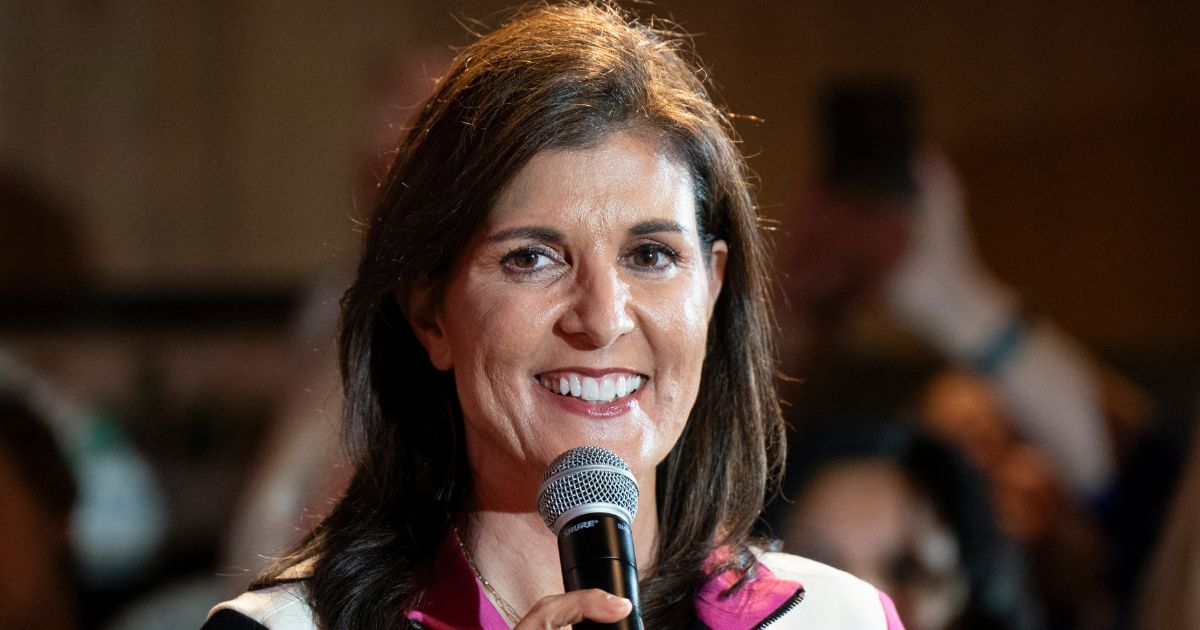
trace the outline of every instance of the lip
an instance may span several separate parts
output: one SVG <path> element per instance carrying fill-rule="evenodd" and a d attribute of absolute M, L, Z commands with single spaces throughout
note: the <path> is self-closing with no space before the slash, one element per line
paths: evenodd
<path fill-rule="evenodd" d="M 547 374 L 566 373 L 574 373 L 595 378 L 620 374 L 639 375 L 649 383 L 649 377 L 637 371 L 621 368 L 600 369 L 576 367 L 571 367 L 545 371 L 532 378 L 532 383 L 536 390 L 554 404 L 568 412 L 594 419 L 610 419 L 626 414 L 638 406 L 641 395 L 646 389 L 645 385 L 628 396 L 608 402 L 588 402 L 574 396 L 565 396 L 550 391 L 540 384 L 540 377 Z"/>
<path fill-rule="evenodd" d="M 646 379 L 646 375 L 632 369 L 624 368 L 601 368 L 603 369 L 580 367 L 565 367 L 548 370 L 535 375 L 535 379 L 548 374 L 569 373 L 575 373 L 595 378 L 601 378 L 605 376 L 623 374 L 631 376 L 641 375 Z"/>

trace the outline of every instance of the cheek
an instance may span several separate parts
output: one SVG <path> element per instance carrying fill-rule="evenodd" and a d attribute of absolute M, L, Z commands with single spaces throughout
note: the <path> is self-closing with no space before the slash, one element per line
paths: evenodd
<path fill-rule="evenodd" d="M 685 401 L 690 405 L 694 399 L 706 350 L 708 323 L 708 292 L 706 283 L 694 279 L 689 282 L 679 284 L 671 290 L 655 292 L 640 299 L 645 316 L 646 334 L 653 348 L 657 364 L 673 382 L 662 385 L 673 385 L 676 390 L 671 394 L 688 397 Z"/>
<path fill-rule="evenodd" d="M 491 390 L 488 395 L 507 399 L 517 394 L 510 386 L 528 376 L 525 363 L 544 339 L 555 311 L 546 296 L 533 293 L 478 286 L 455 292 L 464 298 L 453 302 L 447 301 L 447 331 L 455 356 L 455 374 L 461 389 L 465 386 L 473 391 L 460 391 L 460 396 L 476 396 L 479 389 Z"/>

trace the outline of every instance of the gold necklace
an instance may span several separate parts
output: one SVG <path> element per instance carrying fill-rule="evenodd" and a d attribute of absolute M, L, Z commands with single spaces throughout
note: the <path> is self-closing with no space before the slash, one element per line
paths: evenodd
<path fill-rule="evenodd" d="M 481 573 L 477 567 L 470 552 L 467 549 L 456 525 L 452 525 L 452 530 L 460 548 L 464 556 L 475 575 L 479 581 L 486 589 L 506 619 L 514 626 L 518 624 L 522 617 L 500 594 L 497 590 Z"/>

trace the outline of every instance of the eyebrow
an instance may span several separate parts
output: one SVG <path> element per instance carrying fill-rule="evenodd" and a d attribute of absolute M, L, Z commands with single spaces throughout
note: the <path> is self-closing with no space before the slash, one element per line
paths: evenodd
<path fill-rule="evenodd" d="M 639 223 L 630 228 L 629 233 L 634 236 L 641 236 L 663 232 L 675 232 L 684 235 L 688 235 L 688 230 L 678 222 L 670 220 L 652 220 Z"/>
<path fill-rule="evenodd" d="M 529 240 L 541 242 L 562 242 L 566 240 L 566 236 L 560 231 L 546 226 L 523 226 L 506 229 L 489 235 L 487 241 L 493 243 L 511 240 Z M 651 220 L 636 224 L 629 229 L 629 234 L 633 236 L 641 236 L 664 232 L 673 232 L 688 235 L 688 230 L 678 222 L 670 220 Z"/>
<path fill-rule="evenodd" d="M 487 240 L 494 243 L 510 240 L 530 240 L 542 242 L 561 242 L 567 239 L 563 233 L 550 227 L 538 226 L 529 226 L 525 227 L 518 227 L 502 230 L 490 235 Z"/>

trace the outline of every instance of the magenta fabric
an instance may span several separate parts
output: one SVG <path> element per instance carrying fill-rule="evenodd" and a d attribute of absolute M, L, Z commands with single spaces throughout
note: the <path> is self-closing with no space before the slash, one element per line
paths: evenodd
<path fill-rule="evenodd" d="M 738 575 L 732 571 L 728 571 L 707 582 L 698 595 L 695 608 L 698 617 L 710 630 L 746 630 L 754 627 L 785 604 L 803 588 L 801 583 L 780 579 L 764 565 L 759 563 L 755 578 L 730 596 L 722 599 L 721 594 L 737 581 Z M 709 566 L 728 553 L 720 548 L 709 560 Z"/>
<path fill-rule="evenodd" d="M 408 614 L 408 618 L 418 622 L 433 630 L 481 629 L 486 630 L 509 630 L 509 626 L 488 598 L 458 545 L 454 535 L 451 531 L 443 540 L 436 554 L 434 565 L 435 573 L 432 583 L 418 609 Z"/>
<path fill-rule="evenodd" d="M 888 630 L 905 630 L 901 621 L 893 601 L 886 593 L 879 591 L 879 597 L 884 609 Z"/>
<path fill-rule="evenodd" d="M 487 596 L 455 540 L 453 533 L 449 533 L 438 548 L 434 564 L 437 568 L 431 585 L 418 609 L 408 614 L 408 618 L 418 622 L 433 630 L 479 629 L 484 630 L 508 630 L 508 625 Z M 721 598 L 720 594 L 735 583 L 738 575 L 732 571 L 724 573 L 711 580 L 701 589 L 696 602 L 696 612 L 701 621 L 712 630 L 749 630 L 775 611 L 804 588 L 799 583 L 778 578 L 765 565 L 759 564 L 756 577 L 728 598 Z M 720 548 L 709 558 L 708 566 L 714 566 L 725 559 L 729 551 Z M 881 594 L 887 607 L 891 603 Z"/>

